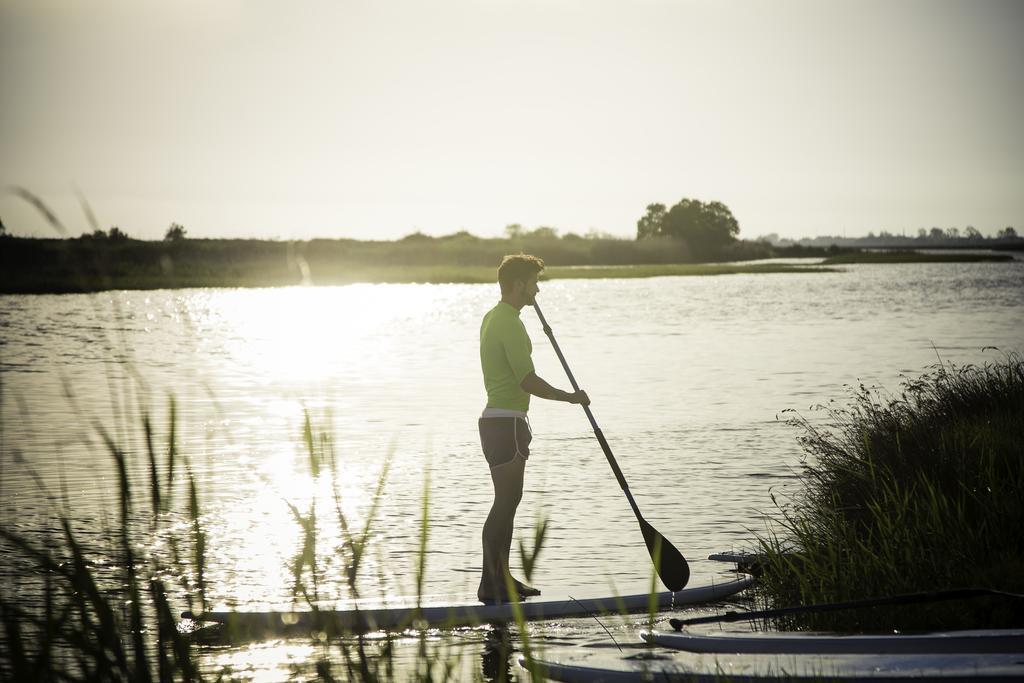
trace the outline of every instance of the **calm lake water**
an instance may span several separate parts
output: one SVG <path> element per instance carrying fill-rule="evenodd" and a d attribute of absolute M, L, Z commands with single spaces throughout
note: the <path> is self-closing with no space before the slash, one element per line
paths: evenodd
<path fill-rule="evenodd" d="M 0 484 L 3 524 L 27 531 L 53 528 L 53 507 L 28 473 L 31 468 L 53 494 L 67 490 L 68 508 L 85 533 L 98 533 L 116 514 L 116 476 L 95 428 L 99 423 L 125 443 L 139 445 L 139 405 L 151 410 L 161 438 L 166 432 L 168 396 L 177 401 L 179 444 L 198 475 L 208 536 L 212 602 L 252 609 L 290 604 L 289 563 L 301 541 L 288 502 L 303 510 L 314 497 L 330 501 L 329 476 L 311 477 L 301 437 L 304 409 L 337 445 L 343 510 L 361 527 L 385 459 L 391 460 L 362 580 L 363 594 L 402 601 L 413 594 L 423 491 L 429 494 L 430 527 L 425 602 L 471 601 L 479 578 L 479 533 L 490 503 L 491 485 L 475 428 L 484 400 L 477 348 L 479 318 L 498 300 L 497 285 L 356 285 L 347 287 L 127 292 L 81 295 L 0 297 L 3 458 Z M 691 560 L 692 586 L 729 578 L 727 567 L 703 559 L 711 552 L 747 546 L 773 509 L 771 495 L 790 491 L 800 462 L 799 431 L 779 420 L 788 408 L 814 418 L 813 406 L 849 397 L 845 385 L 877 385 L 897 393 L 902 374 L 915 376 L 939 360 L 979 364 L 1024 349 L 1024 261 L 1006 263 L 861 265 L 830 273 L 542 282 L 539 300 L 647 519 Z M 551 522 L 548 539 L 533 580 L 550 598 L 644 592 L 650 584 L 650 562 L 636 522 L 579 407 L 534 399 L 530 416 L 535 436 L 517 525 L 523 538 L 541 515 Z M 210 670 L 229 663 L 245 675 L 273 681 L 314 655 L 307 645 L 273 642 L 215 650 L 203 655 Z M 565 389 L 569 385 L 531 309 L 523 309 L 539 375 Z M 535 626 L 541 643 L 608 638 L 593 619 Z M 442 636 L 477 669 L 486 650 L 482 630 Z M 340 602 L 349 598 L 339 566 L 330 562 L 321 594 Z M 630 620 L 609 620 L 619 642 L 636 640 Z M 319 541 L 326 556 L 341 539 L 327 519 Z"/>

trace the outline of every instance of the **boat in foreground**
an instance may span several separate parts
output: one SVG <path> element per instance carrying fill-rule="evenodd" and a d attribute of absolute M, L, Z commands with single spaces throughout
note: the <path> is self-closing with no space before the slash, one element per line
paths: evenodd
<path fill-rule="evenodd" d="M 479 604 L 371 609 L 245 612 L 241 611 L 213 611 L 196 614 L 185 612 L 181 617 L 196 622 L 216 622 L 231 636 L 250 636 L 256 633 L 270 633 L 291 630 L 316 630 L 330 634 L 418 628 L 456 627 L 490 623 L 504 623 L 516 620 L 516 607 L 526 621 L 590 616 L 603 614 L 639 612 L 649 609 L 652 595 L 644 594 L 575 600 L 529 601 L 514 604 L 484 605 Z M 662 609 L 718 601 L 739 593 L 751 585 L 755 579 L 746 577 L 677 591 L 654 594 L 655 608 Z"/>
<path fill-rule="evenodd" d="M 899 654 L 930 653 L 1021 654 L 1024 660 L 1024 629 L 981 629 L 918 634 L 858 635 L 787 633 L 740 633 L 707 635 L 690 632 L 642 632 L 641 637 L 648 643 L 677 650 L 706 653 L 753 653 L 854 654 Z"/>

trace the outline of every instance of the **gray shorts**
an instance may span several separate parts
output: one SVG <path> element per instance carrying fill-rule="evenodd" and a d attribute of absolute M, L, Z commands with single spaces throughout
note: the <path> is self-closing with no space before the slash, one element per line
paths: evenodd
<path fill-rule="evenodd" d="M 483 453 L 491 468 L 506 464 L 512 461 L 517 454 L 525 460 L 529 458 L 529 446 L 532 440 L 532 433 L 526 419 L 519 417 L 488 417 L 478 419 L 478 425 Z"/>

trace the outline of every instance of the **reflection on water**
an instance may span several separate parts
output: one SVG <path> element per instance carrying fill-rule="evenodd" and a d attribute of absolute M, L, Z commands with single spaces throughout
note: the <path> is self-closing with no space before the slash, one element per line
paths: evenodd
<path fill-rule="evenodd" d="M 290 604 L 292 579 L 288 568 L 303 540 L 294 513 L 316 506 L 325 600 L 342 603 L 352 598 L 346 587 L 335 501 L 353 528 L 363 529 L 386 454 L 392 458 L 358 591 L 368 605 L 413 601 L 423 481 L 430 469 L 430 533 L 424 603 L 472 602 L 479 570 L 479 532 L 490 503 L 490 480 L 477 442 L 476 421 L 484 399 L 476 347 L 479 319 L 498 297 L 496 285 L 356 285 L 348 287 L 120 292 L 92 296 L 2 296 L 3 441 L 2 502 L 5 525 L 42 529 L 52 509 L 23 468 L 9 457 L 18 453 L 53 493 L 67 488 L 73 514 L 88 530 L 109 514 L 114 475 L 92 426 L 106 424 L 131 443 L 140 405 L 148 407 L 165 433 L 169 394 L 177 400 L 180 445 L 199 477 L 209 541 L 211 598 L 215 604 L 249 607 Z M 808 413 L 812 405 L 843 397 L 843 384 L 879 383 L 895 391 L 901 373 L 915 374 L 938 358 L 968 363 L 995 357 L 982 346 L 1020 350 L 1024 329 L 1024 263 L 918 264 L 852 267 L 841 273 L 546 282 L 541 289 L 545 312 L 646 517 L 691 560 L 696 585 L 724 575 L 706 554 L 744 545 L 771 507 L 770 493 L 786 492 L 800 458 L 793 431 L 775 419 L 787 407 Z M 548 599 L 646 591 L 651 565 L 634 519 L 578 407 L 536 400 L 530 417 L 536 437 L 518 522 L 526 530 L 540 514 L 550 520 L 549 538 L 534 578 Z M 306 643 L 260 643 L 216 652 L 209 665 L 233 662 L 266 677 L 313 656 Z M 332 439 L 338 473 L 312 472 L 301 431 L 306 410 Z M 523 310 L 539 374 L 558 386 L 568 385 L 532 311 Z M 450 635 L 452 648 L 470 643 L 485 671 L 502 671 L 501 639 L 471 630 Z M 569 639 L 605 637 L 598 625 L 584 621 Z M 536 627 L 540 634 L 560 633 L 550 625 Z"/>
<path fill-rule="evenodd" d="M 485 633 L 481 659 L 482 660 L 481 673 L 486 680 L 495 681 L 508 681 L 513 679 L 512 672 L 513 663 L 512 656 L 515 649 L 511 635 L 506 627 L 489 628 Z"/>

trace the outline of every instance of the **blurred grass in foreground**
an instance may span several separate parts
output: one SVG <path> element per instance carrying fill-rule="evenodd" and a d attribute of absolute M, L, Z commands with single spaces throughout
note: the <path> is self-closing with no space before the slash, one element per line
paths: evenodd
<path fill-rule="evenodd" d="M 202 659 L 224 644 L 282 636 L 280 629 L 271 634 L 234 632 L 223 627 L 191 628 L 177 617 L 185 609 L 199 613 L 207 608 L 209 550 L 199 487 L 186 456 L 178 451 L 179 430 L 172 400 L 165 436 L 160 439 L 147 411 L 141 409 L 137 425 L 143 439 L 124 429 L 112 431 L 96 426 L 117 477 L 117 522 L 82 540 L 71 501 L 51 495 L 57 528 L 32 532 L 14 524 L 0 527 L 0 540 L 13 580 L 0 581 L 0 680 L 119 681 L 194 681 L 247 679 L 252 672 L 224 667 L 212 673 L 203 671 Z M 288 664 L 284 654 L 280 665 L 301 679 L 379 681 L 400 679 L 431 681 L 461 680 L 469 669 L 479 679 L 478 654 L 450 644 L 418 625 L 415 614 L 401 628 L 374 632 L 287 632 L 289 638 L 307 642 L 315 649 L 304 661 Z M 330 501 L 312 500 L 302 509 L 286 500 L 295 522 L 295 537 L 274 542 L 294 542 L 296 550 L 289 564 L 294 609 L 314 612 L 339 597 L 323 595 L 325 543 L 317 538 L 323 524 L 338 524 L 343 542 L 325 552 L 340 553 L 348 596 L 356 606 L 362 595 L 360 572 L 371 541 L 389 470 L 389 458 L 385 458 L 365 517 L 357 523 L 343 512 L 338 461 L 330 433 L 316 428 L 307 412 L 301 437 L 311 478 L 329 477 L 332 490 Z M 425 477 L 421 511 L 418 558 L 414 558 L 417 606 L 422 600 L 429 533 L 429 476 Z M 504 662 L 511 659 L 515 624 L 496 638 Z M 534 565 L 544 534 L 535 532 L 533 549 L 521 548 Z M 525 642 L 527 627 L 519 618 L 518 632 Z"/>
<path fill-rule="evenodd" d="M 205 607 L 205 538 L 196 483 L 187 459 L 177 452 L 176 413 L 173 400 L 169 406 L 170 423 L 164 443 L 159 443 L 148 411 L 141 412 L 139 425 L 145 452 L 134 451 L 111 430 L 95 425 L 118 478 L 117 519 L 113 526 L 85 534 L 72 516 L 73 502 L 46 491 L 38 477 L 39 494 L 48 497 L 57 513 L 56 527 L 40 535 L 0 526 L 0 542 L 15 574 L 0 583 L 0 621 L 4 630 L 0 638 L 7 655 L 0 663 L 0 672 L 16 680 L 133 680 L 201 680 L 186 636 L 177 629 L 177 605 L 183 601 L 191 609 Z M 144 539 L 166 538 L 168 547 L 160 557 L 150 551 Z M 148 487 L 138 488 L 132 478 L 140 472 L 147 473 Z"/>
<path fill-rule="evenodd" d="M 860 385 L 850 407 L 827 406 L 828 423 L 821 427 L 800 416 L 790 421 L 804 431 L 801 441 L 807 456 L 798 493 L 781 509 L 782 517 L 759 541 L 767 556 L 760 594 L 772 606 L 824 603 L 960 588 L 985 588 L 1024 593 L 1024 382 L 1024 359 L 1012 352 L 1002 360 L 981 366 L 958 367 L 941 363 L 919 378 L 905 380 L 899 396 L 886 396 Z M 778 623 L 785 629 L 856 631 L 928 630 L 1024 626 L 1024 616 L 1010 604 L 990 599 L 920 605 L 910 609 L 894 607 L 800 615 Z"/>

